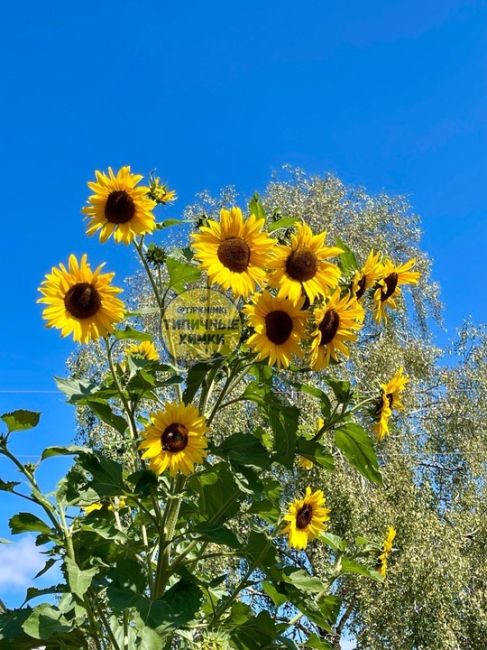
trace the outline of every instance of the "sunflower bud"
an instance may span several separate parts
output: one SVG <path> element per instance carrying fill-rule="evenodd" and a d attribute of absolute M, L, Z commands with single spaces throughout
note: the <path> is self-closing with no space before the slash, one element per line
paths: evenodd
<path fill-rule="evenodd" d="M 159 266 L 164 264 L 167 256 L 165 250 L 161 247 L 151 242 L 148 247 L 146 254 L 147 261 L 155 266 Z"/>
<path fill-rule="evenodd" d="M 174 202 L 176 200 L 177 196 L 175 191 L 168 188 L 168 186 L 161 182 L 159 177 L 151 177 L 150 182 L 148 196 L 158 204 L 163 204 L 163 205 Z"/>

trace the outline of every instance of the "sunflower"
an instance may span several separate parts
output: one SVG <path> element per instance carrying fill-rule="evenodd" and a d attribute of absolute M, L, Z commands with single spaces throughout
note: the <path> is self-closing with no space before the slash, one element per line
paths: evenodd
<path fill-rule="evenodd" d="M 123 290 L 109 285 L 115 273 L 101 273 L 103 263 L 93 272 L 87 261 L 87 255 L 82 255 L 80 263 L 74 255 L 70 255 L 68 269 L 62 263 L 58 267 L 53 267 L 51 273 L 47 274 L 39 289 L 42 296 L 38 301 L 47 305 L 43 312 L 43 317 L 47 322 L 47 326 L 60 329 L 63 337 L 73 334 L 74 341 L 85 343 L 112 332 L 115 324 L 124 318 L 124 303 L 115 296 Z"/>
<path fill-rule="evenodd" d="M 364 311 L 356 298 L 349 295 L 340 296 L 340 292 L 338 288 L 328 300 L 324 307 L 315 310 L 316 328 L 312 333 L 311 354 L 311 367 L 316 370 L 320 370 L 328 366 L 331 359 L 338 362 L 338 351 L 346 357 L 350 356 L 346 343 L 357 339 L 356 332 L 362 327 L 364 316 Z"/>
<path fill-rule="evenodd" d="M 270 286 L 278 287 L 278 298 L 289 298 L 295 305 L 299 302 L 304 294 L 309 300 L 312 305 L 317 297 L 326 295 L 329 291 L 337 286 L 340 275 L 339 268 L 334 264 L 325 261 L 325 259 L 339 255 L 343 252 L 339 247 L 325 247 L 326 232 L 314 236 L 311 229 L 305 222 L 300 222 L 296 227 L 296 231 L 291 237 L 290 245 L 282 245 L 277 248 L 275 257 L 270 264 L 271 273 L 269 279 Z"/>
<path fill-rule="evenodd" d="M 387 259 L 383 264 L 382 279 L 379 281 L 378 286 L 374 293 L 374 317 L 377 322 L 384 320 L 387 321 L 387 308 L 396 309 L 397 305 L 396 298 L 401 295 L 401 291 L 400 286 L 410 284 L 415 285 L 419 282 L 420 273 L 415 271 L 411 271 L 417 260 L 412 259 L 402 265 L 396 266 L 392 261 Z"/>
<path fill-rule="evenodd" d="M 116 510 L 120 510 L 128 507 L 127 503 L 126 498 L 122 496 L 113 500 L 115 502 L 109 502 L 109 503 L 98 501 L 86 506 L 81 506 L 85 514 L 89 514 L 95 511 L 100 511 L 106 507 L 108 511 L 112 512 Z"/>
<path fill-rule="evenodd" d="M 148 458 L 151 469 L 158 475 L 167 469 L 172 477 L 179 472 L 188 476 L 193 470 L 195 464 L 202 463 L 207 454 L 206 427 L 205 419 L 199 413 L 196 407 L 182 403 L 167 403 L 163 410 L 152 415 L 150 424 L 143 433 L 144 439 L 139 445 L 139 449 L 145 450 L 142 456 L 143 460 Z"/>
<path fill-rule="evenodd" d="M 304 333 L 307 315 L 301 308 L 303 300 L 295 306 L 288 300 L 272 296 L 267 290 L 255 296 L 252 303 L 247 305 L 242 309 L 247 315 L 250 323 L 255 331 L 247 341 L 248 346 L 258 353 L 257 359 L 268 359 L 270 365 L 276 364 L 280 367 L 288 368 L 293 355 L 302 356 L 300 345 Z"/>
<path fill-rule="evenodd" d="M 381 576 L 385 577 L 387 570 L 387 564 L 388 558 L 392 551 L 393 547 L 393 542 L 396 536 L 396 530 L 392 526 L 387 529 L 386 537 L 383 543 L 382 552 L 379 556 L 379 568 L 378 570 Z"/>
<path fill-rule="evenodd" d="M 149 361 L 159 361 L 160 358 L 158 353 L 153 342 L 149 341 L 144 341 L 139 344 L 132 344 L 128 346 L 125 350 L 126 355 L 129 357 L 137 357 L 142 358 Z"/>
<path fill-rule="evenodd" d="M 151 177 L 149 191 L 148 196 L 158 204 L 166 205 L 166 204 L 174 202 L 176 200 L 177 196 L 175 191 L 168 188 L 168 186 L 161 182 L 159 177 Z"/>
<path fill-rule="evenodd" d="M 378 420 L 374 426 L 374 430 L 378 441 L 383 440 L 389 433 L 389 429 L 388 422 L 392 414 L 393 409 L 400 411 L 404 410 L 404 406 L 401 400 L 401 395 L 409 381 L 408 377 L 403 374 L 403 368 L 401 367 L 387 384 L 381 384 L 382 393 L 377 411 Z"/>
<path fill-rule="evenodd" d="M 265 278 L 265 268 L 268 263 L 269 256 L 276 242 L 263 231 L 264 219 L 258 219 L 253 213 L 245 221 L 240 207 L 233 207 L 229 210 L 224 208 L 220 212 L 220 221 L 209 220 L 198 232 L 191 235 L 196 258 L 207 272 L 210 280 L 220 285 L 225 289 L 230 289 L 236 296 L 247 297 L 255 290 L 257 285 L 263 285 Z"/>
<path fill-rule="evenodd" d="M 325 507 L 325 496 L 321 490 L 312 492 L 310 487 L 307 487 L 304 498 L 295 500 L 289 504 L 288 511 L 284 518 L 288 523 L 282 533 L 288 534 L 288 542 L 291 547 L 298 549 L 305 549 L 309 541 L 313 540 L 319 534 L 326 528 L 326 523 L 329 519 L 330 510 Z"/>
<path fill-rule="evenodd" d="M 87 215 L 89 222 L 86 233 L 90 236 L 100 230 L 100 242 L 105 242 L 112 235 L 116 242 L 128 244 L 133 240 L 136 235 L 142 235 L 153 231 L 156 225 L 155 218 L 152 212 L 156 204 L 148 195 L 149 188 L 142 186 L 136 187 L 144 176 L 131 173 L 130 166 L 124 166 L 115 174 L 109 166 L 108 175 L 96 170 L 96 181 L 88 182 L 88 186 L 94 193 L 88 199 L 89 205 L 83 208 L 82 212 Z"/>
<path fill-rule="evenodd" d="M 359 300 L 361 299 L 367 289 L 373 286 L 382 277 L 383 271 L 383 267 L 380 261 L 381 257 L 381 253 L 376 253 L 372 250 L 369 254 L 364 264 L 360 270 L 355 271 L 352 281 L 352 294 Z"/>

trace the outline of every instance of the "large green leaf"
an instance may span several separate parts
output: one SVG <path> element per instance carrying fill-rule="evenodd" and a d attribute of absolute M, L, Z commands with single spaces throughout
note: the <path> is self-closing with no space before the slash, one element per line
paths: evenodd
<path fill-rule="evenodd" d="M 334 432 L 335 442 L 337 446 L 352 465 L 370 481 L 378 484 L 382 484 L 382 478 L 380 472 L 377 458 L 372 440 L 364 429 L 356 423 L 349 423 L 342 426 Z"/>
<path fill-rule="evenodd" d="M 71 627 L 58 609 L 46 604 L 41 604 L 34 608 L 29 616 L 25 621 L 22 626 L 25 633 L 36 639 L 42 640 L 46 640 L 56 636 L 71 632 Z"/>
<path fill-rule="evenodd" d="M 51 457 L 62 455 L 76 455 L 82 453 L 86 454 L 90 454 L 93 452 L 88 447 L 84 447 L 75 445 L 71 445 L 67 446 L 54 446 L 44 449 L 41 455 L 41 461 Z"/>
<path fill-rule="evenodd" d="M 123 468 L 121 464 L 113 460 L 100 456 L 94 456 L 82 455 L 79 461 L 80 465 L 92 475 L 90 486 L 96 493 L 99 497 L 119 496 L 125 492 L 125 487 L 123 479 Z"/>
<path fill-rule="evenodd" d="M 50 527 L 38 517 L 30 513 L 21 512 L 15 515 L 9 520 L 9 524 L 12 534 L 17 534 L 25 532 L 37 532 L 46 534 L 50 534 L 52 532 Z"/>
<path fill-rule="evenodd" d="M 152 336 L 148 333 L 137 330 L 127 325 L 124 329 L 118 329 L 113 332 L 113 336 L 119 340 L 123 340 L 127 339 L 141 341 L 152 341 Z"/>
<path fill-rule="evenodd" d="M 349 275 L 357 269 L 357 262 L 354 254 L 350 248 L 339 238 L 336 238 L 335 243 L 336 246 L 342 249 L 343 253 L 339 255 L 338 260 L 339 265 L 343 271 L 344 275 Z"/>
<path fill-rule="evenodd" d="M 200 278 L 201 272 L 197 266 L 169 257 L 166 259 L 166 264 L 169 275 L 169 288 L 171 288 L 178 292 L 182 291 L 186 288 L 186 284 L 192 282 L 196 281 Z"/>
<path fill-rule="evenodd" d="M 13 491 L 17 485 L 20 485 L 20 482 L 12 481 L 4 481 L 0 478 L 0 491 L 13 492 Z"/>
<path fill-rule="evenodd" d="M 255 193 L 249 203 L 249 213 L 255 215 L 259 219 L 266 219 L 266 214 L 259 197 L 258 193 Z"/>
<path fill-rule="evenodd" d="M 262 611 L 255 617 L 251 617 L 244 623 L 234 628 L 231 633 L 231 637 L 235 648 L 239 650 L 260 650 L 269 649 L 272 647 L 277 647 L 273 643 L 279 635 L 279 630 L 273 618 L 266 611 Z"/>
<path fill-rule="evenodd" d="M 273 222 L 269 224 L 268 229 L 269 233 L 276 231 L 280 229 L 286 229 L 292 226 L 299 218 L 291 216 L 284 216 Z"/>
<path fill-rule="evenodd" d="M 274 567 L 276 563 L 276 552 L 272 541 L 265 533 L 251 530 L 247 544 L 243 550 L 243 553 L 247 558 L 250 565 L 264 569 Z"/>
<path fill-rule="evenodd" d="M 90 586 L 94 577 L 99 571 L 96 567 L 84 570 L 80 569 L 76 563 L 68 557 L 65 557 L 65 563 L 68 576 L 68 580 L 71 591 L 80 598 L 82 598 Z"/>
<path fill-rule="evenodd" d="M 226 458 L 238 465 L 252 466 L 258 469 L 265 469 L 269 467 L 271 462 L 267 451 L 257 438 L 250 434 L 240 433 L 235 433 L 224 440 L 222 444 L 217 447 L 213 450 L 215 454 Z"/>
<path fill-rule="evenodd" d="M 195 531 L 197 533 L 207 541 L 214 543 L 221 544 L 237 549 L 241 547 L 241 543 L 233 531 L 222 525 L 203 522 L 196 526 Z"/>
<path fill-rule="evenodd" d="M 9 433 L 11 432 L 30 429 L 36 427 L 40 419 L 40 413 L 26 410 L 17 410 L 12 412 L 6 413 L 1 415 L 0 418 L 6 425 Z"/>
<path fill-rule="evenodd" d="M 201 516 L 205 518 L 206 522 L 214 524 L 219 523 L 223 523 L 238 512 L 244 495 L 239 488 L 232 473 L 226 463 L 222 462 L 213 466 L 212 469 L 201 473 L 194 477 L 191 481 L 193 488 L 199 494 L 198 503 L 198 511 Z"/>
<path fill-rule="evenodd" d="M 334 469 L 334 460 L 332 456 L 319 441 L 308 440 L 303 437 L 298 437 L 297 442 L 297 450 L 299 454 L 319 465 L 329 470 Z"/>

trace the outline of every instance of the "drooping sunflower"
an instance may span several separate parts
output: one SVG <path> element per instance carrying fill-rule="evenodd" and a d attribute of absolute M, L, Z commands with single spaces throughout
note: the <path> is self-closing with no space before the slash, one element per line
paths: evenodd
<path fill-rule="evenodd" d="M 153 342 L 149 341 L 143 341 L 138 344 L 132 344 L 128 346 L 125 350 L 126 355 L 130 357 L 137 357 L 145 359 L 149 361 L 159 361 L 159 354 Z"/>
<path fill-rule="evenodd" d="M 287 368 L 293 355 L 302 356 L 300 343 L 304 335 L 307 313 L 301 309 L 303 300 L 295 306 L 288 300 L 272 296 L 267 290 L 253 297 L 253 302 L 244 306 L 243 311 L 247 314 L 249 322 L 255 331 L 247 341 L 248 346 L 258 353 L 257 359 L 267 359 L 270 365 L 275 364 L 280 367 Z"/>
<path fill-rule="evenodd" d="M 87 261 L 87 256 L 83 255 L 79 263 L 75 255 L 70 255 L 68 269 L 62 264 L 57 267 L 53 267 L 51 273 L 47 274 L 39 289 L 42 296 L 37 302 L 48 305 L 43 311 L 43 317 L 47 322 L 47 326 L 60 329 L 63 337 L 73 334 L 74 341 L 85 343 L 99 338 L 113 331 L 115 323 L 120 322 L 124 316 L 124 303 L 116 296 L 123 290 L 110 285 L 115 273 L 101 273 L 103 264 L 93 271 Z"/>
<path fill-rule="evenodd" d="M 379 566 L 378 570 L 381 576 L 385 577 L 387 572 L 387 568 L 388 558 L 391 553 L 393 549 L 393 542 L 396 536 L 396 531 L 392 526 L 387 529 L 386 537 L 383 543 L 382 552 L 379 556 L 378 561 Z"/>
<path fill-rule="evenodd" d="M 220 212 L 220 221 L 209 220 L 205 226 L 201 227 L 200 231 L 191 235 L 196 258 L 207 272 L 210 280 L 218 284 L 225 289 L 229 289 L 237 296 L 246 298 L 255 290 L 257 285 L 263 286 L 270 254 L 276 242 L 267 233 L 263 231 L 264 221 L 251 214 L 245 221 L 240 207 L 233 207 L 229 210 L 224 208 Z"/>
<path fill-rule="evenodd" d="M 305 549 L 309 541 L 313 540 L 319 534 L 326 529 L 326 523 L 329 519 L 330 510 L 325 507 L 325 496 L 321 490 L 314 491 L 313 493 L 308 485 L 304 497 L 296 499 L 289 504 L 288 511 L 284 518 L 287 524 L 283 530 L 283 534 L 288 534 L 288 540 L 289 546 L 298 549 Z"/>
<path fill-rule="evenodd" d="M 315 310 L 316 328 L 312 333 L 311 354 L 310 362 L 313 369 L 320 370 L 328 366 L 331 359 L 338 361 L 338 352 L 348 358 L 349 352 L 347 345 L 348 341 L 354 341 L 358 338 L 356 333 L 362 326 L 364 318 L 364 310 L 355 297 L 348 295 L 340 296 L 340 290 L 337 289 L 323 307 Z"/>
<path fill-rule="evenodd" d="M 269 285 L 278 288 L 278 298 L 289 298 L 294 304 L 298 303 L 304 294 L 308 299 L 312 305 L 317 297 L 324 296 L 337 286 L 340 275 L 340 269 L 334 264 L 324 260 L 339 255 L 343 252 L 341 248 L 325 246 L 326 231 L 314 236 L 308 224 L 300 221 L 291 237 L 290 245 L 282 245 L 277 247 L 274 258 L 270 262 L 271 273 L 269 279 Z"/>
<path fill-rule="evenodd" d="M 379 405 L 377 411 L 377 416 L 378 420 L 374 426 L 374 430 L 378 441 L 383 440 L 389 433 L 389 420 L 392 415 L 392 409 L 399 411 L 405 410 L 401 398 L 401 396 L 406 386 L 409 381 L 408 377 L 404 375 L 402 366 L 387 384 L 381 384 L 382 391 Z"/>
<path fill-rule="evenodd" d="M 360 270 L 355 271 L 352 281 L 352 294 L 359 300 L 361 299 L 367 289 L 375 285 L 378 280 L 382 277 L 383 271 L 383 267 L 381 263 L 381 252 L 376 253 L 372 250 L 369 254 L 364 264 Z"/>
<path fill-rule="evenodd" d="M 401 295 L 401 285 L 415 285 L 419 282 L 420 273 L 415 271 L 411 271 L 417 260 L 412 259 L 402 265 L 396 266 L 391 260 L 387 259 L 383 264 L 382 277 L 379 281 L 378 286 L 374 293 L 374 317 L 377 322 L 384 320 L 387 321 L 387 309 L 397 309 L 397 297 Z"/>
<path fill-rule="evenodd" d="M 207 454 L 206 423 L 204 418 L 195 406 L 177 402 L 165 404 L 164 410 L 154 413 L 151 418 L 151 423 L 143 433 L 144 439 L 139 445 L 139 449 L 145 450 L 141 458 L 148 460 L 151 468 L 158 475 L 168 469 L 171 476 L 175 476 L 179 472 L 188 476 L 193 470 L 195 464 L 202 463 Z"/>
<path fill-rule="evenodd" d="M 149 188 L 144 186 L 137 186 L 144 176 L 131 173 L 130 166 L 124 166 L 115 174 L 110 166 L 107 174 L 99 171 L 95 171 L 96 181 L 88 182 L 88 186 L 94 193 L 88 199 L 89 204 L 81 210 L 87 216 L 89 223 L 86 231 L 89 236 L 100 230 L 99 237 L 101 242 L 105 242 L 112 235 L 116 242 L 128 244 L 138 235 L 142 235 L 153 231 L 156 225 L 155 217 L 152 211 L 157 203 L 148 196 Z"/>

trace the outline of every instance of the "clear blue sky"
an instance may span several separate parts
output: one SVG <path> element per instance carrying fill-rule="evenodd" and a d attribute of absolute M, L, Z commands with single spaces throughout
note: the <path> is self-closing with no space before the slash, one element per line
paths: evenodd
<path fill-rule="evenodd" d="M 288 161 L 312 172 L 334 171 L 347 183 L 362 184 L 372 192 L 406 193 L 424 221 L 424 245 L 434 257 L 434 277 L 442 283 L 447 325 L 451 334 L 469 312 L 477 322 L 486 320 L 485 268 L 487 161 L 487 4 L 479 0 L 329 1 L 325 0 L 224 2 L 178 1 L 28 2 L 3 4 L 0 14 L 0 49 L 2 57 L 0 132 L 3 169 L 1 263 L 3 293 L 0 360 L 0 390 L 53 390 L 52 375 L 64 373 L 64 360 L 74 346 L 43 326 L 35 291 L 44 273 L 72 252 L 87 252 L 94 263 L 107 260 L 120 279 L 136 267 L 128 249 L 87 239 L 79 211 L 87 196 L 86 182 L 97 168 L 129 164 L 142 173 L 156 168 L 181 196 L 174 213 L 204 187 L 214 191 L 230 182 L 246 193 L 264 187 L 272 171 Z M 35 434 L 19 434 L 17 448 L 22 454 L 36 454 L 43 445 L 68 442 L 73 436 L 72 413 L 57 394 L 0 394 L 0 412 L 22 407 L 43 410 L 43 424 Z M 6 519 L 16 506 L 12 498 L 0 496 L 0 535 L 7 535 Z M 3 585 L 0 566 L 0 595 L 16 600 L 20 587 Z M 54 462 L 45 479 L 57 471 Z"/>

